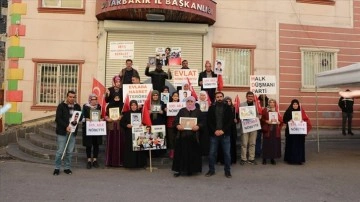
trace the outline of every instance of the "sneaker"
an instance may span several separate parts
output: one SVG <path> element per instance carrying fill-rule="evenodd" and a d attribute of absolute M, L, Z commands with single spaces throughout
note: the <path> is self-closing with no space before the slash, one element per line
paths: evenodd
<path fill-rule="evenodd" d="M 230 172 L 225 172 L 226 179 L 227 178 L 231 178 L 232 176 Z"/>
<path fill-rule="evenodd" d="M 247 162 L 247 163 L 253 165 L 257 165 L 257 162 L 254 160 L 250 160 L 248 161 Z"/>
<path fill-rule="evenodd" d="M 246 165 L 244 164 L 248 161 L 241 160 L 240 163 L 240 165 Z"/>
<path fill-rule="evenodd" d="M 91 169 L 92 165 L 91 161 L 88 161 L 86 167 L 87 169 Z"/>
<path fill-rule="evenodd" d="M 276 165 L 276 161 L 273 159 L 271 159 L 271 163 L 272 165 Z"/>
<path fill-rule="evenodd" d="M 214 171 L 208 171 L 205 175 L 206 177 L 210 177 L 216 174 L 215 173 Z"/>
<path fill-rule="evenodd" d="M 93 161 L 92 166 L 95 168 L 99 168 L 99 165 L 97 161 Z"/>
<path fill-rule="evenodd" d="M 73 172 L 69 169 L 65 169 L 64 172 L 65 173 L 69 175 L 73 174 L 71 173 Z"/>
<path fill-rule="evenodd" d="M 55 169 L 53 172 L 54 177 L 55 176 L 59 175 L 60 171 L 59 169 Z"/>
<path fill-rule="evenodd" d="M 175 177 L 179 177 L 181 175 L 180 172 L 176 172 L 172 175 Z"/>

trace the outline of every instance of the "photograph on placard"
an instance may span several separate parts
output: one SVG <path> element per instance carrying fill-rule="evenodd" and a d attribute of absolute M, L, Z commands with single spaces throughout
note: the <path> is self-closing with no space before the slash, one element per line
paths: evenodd
<path fill-rule="evenodd" d="M 187 97 L 191 96 L 191 91 L 189 90 L 179 90 L 179 98 L 180 102 L 185 102 Z"/>
<path fill-rule="evenodd" d="M 133 150 L 135 151 L 146 150 L 150 150 L 166 149 L 165 140 L 166 136 L 165 125 L 153 125 L 155 126 L 150 126 L 136 127 L 132 129 L 133 141 Z"/>
<path fill-rule="evenodd" d="M 169 93 L 161 93 L 161 101 L 163 101 L 166 105 L 169 101 L 169 97 L 170 97 Z"/>
<path fill-rule="evenodd" d="M 192 130 L 193 126 L 197 125 L 197 118 L 181 117 L 180 118 L 180 123 L 179 121 L 180 125 L 185 129 L 183 130 Z"/>
<path fill-rule="evenodd" d="M 148 57 L 148 62 L 150 66 L 156 66 L 156 57 Z"/>
<path fill-rule="evenodd" d="M 118 120 L 120 117 L 120 108 L 118 107 L 114 107 L 116 108 L 109 108 L 109 115 L 110 119 L 114 120 Z"/>
<path fill-rule="evenodd" d="M 90 120 L 93 121 L 100 121 L 100 114 L 101 114 L 100 110 L 92 110 L 94 109 L 90 110 Z"/>
<path fill-rule="evenodd" d="M 278 112 L 269 112 L 269 120 L 271 123 L 272 124 L 277 124 L 278 122 Z"/>
<path fill-rule="evenodd" d="M 255 106 L 242 106 L 244 107 L 239 107 L 239 111 L 240 119 L 252 119 L 256 118 L 256 111 Z"/>
<path fill-rule="evenodd" d="M 71 132 L 75 132 L 76 129 L 79 122 L 80 118 L 82 112 L 80 111 L 74 111 L 70 120 L 69 126 L 71 127 Z"/>
<path fill-rule="evenodd" d="M 301 111 L 292 111 L 292 120 L 295 121 L 302 121 L 302 118 Z"/>
<path fill-rule="evenodd" d="M 209 105 L 208 101 L 199 101 L 198 103 L 200 106 L 200 110 L 203 112 L 207 112 L 209 107 L 208 103 Z"/>
<path fill-rule="evenodd" d="M 131 113 L 131 119 L 130 124 L 133 126 L 140 126 L 142 122 L 141 115 L 141 113 Z"/>
<path fill-rule="evenodd" d="M 172 47 L 170 52 L 169 65 L 181 65 L 181 47 Z"/>
<path fill-rule="evenodd" d="M 215 62 L 214 69 L 214 73 L 219 75 L 223 75 L 224 74 L 225 60 L 220 59 L 216 59 Z"/>

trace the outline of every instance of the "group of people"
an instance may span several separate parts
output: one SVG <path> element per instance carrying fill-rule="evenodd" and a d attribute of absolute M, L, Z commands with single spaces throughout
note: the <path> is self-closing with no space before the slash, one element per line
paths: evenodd
<path fill-rule="evenodd" d="M 237 162 L 236 141 L 238 136 L 237 125 L 242 122 L 231 98 L 226 96 L 215 88 L 203 88 L 202 83 L 203 78 L 218 76 L 212 71 L 211 62 L 206 62 L 204 71 L 200 73 L 198 83 L 202 87 L 197 101 L 194 94 L 185 98 L 185 107 L 180 110 L 176 116 L 166 116 L 166 105 L 160 98 L 161 93 L 169 93 L 169 89 L 165 84 L 165 80 L 172 78 L 170 71 L 164 72 L 161 64 L 157 64 L 155 71 L 149 71 L 150 66 L 146 66 L 145 75 L 152 77 L 153 89 L 151 96 L 151 106 L 156 106 L 158 111 L 149 110 L 152 125 L 166 125 L 166 144 L 169 157 L 173 159 L 172 169 L 175 177 L 202 172 L 202 156 L 209 156 L 209 169 L 205 176 L 209 177 L 215 174 L 215 165 L 219 162 L 224 164 L 224 173 L 227 178 L 231 178 L 231 165 Z M 107 128 L 105 162 L 106 166 L 133 168 L 142 168 L 147 165 L 147 151 L 133 151 L 133 142 L 131 118 L 133 113 L 142 114 L 141 107 L 136 100 L 130 100 L 130 110 L 122 112 L 124 108 L 122 86 L 124 84 L 135 84 L 140 83 L 140 77 L 138 71 L 132 68 L 132 61 L 127 59 L 125 68 L 121 70 L 119 75 L 113 77 L 113 85 L 106 90 L 105 99 L 107 103 L 106 110 L 106 116 L 100 119 L 107 121 Z M 262 152 L 263 164 L 267 164 L 267 160 L 276 165 L 275 159 L 281 157 L 281 126 L 286 125 L 285 135 L 286 139 L 285 155 L 284 160 L 291 164 L 301 164 L 305 162 L 305 134 L 289 134 L 288 123 L 293 121 L 293 111 L 301 111 L 303 120 L 308 124 L 307 129 L 311 128 L 310 122 L 298 100 L 294 99 L 282 118 L 277 108 L 277 102 L 273 99 L 268 99 L 267 105 L 260 110 L 256 107 L 256 113 L 261 122 Z M 68 91 L 66 100 L 59 104 L 56 113 L 56 129 L 58 149 L 56 154 L 54 175 L 59 175 L 61 164 L 61 155 L 64 151 L 68 137 L 70 139 L 65 152 L 64 169 L 65 174 L 71 174 L 71 154 L 74 148 L 76 132 L 70 134 L 69 122 L 74 111 L 81 111 L 80 105 L 75 102 L 75 91 Z M 257 144 L 258 130 L 248 132 L 241 132 L 241 154 L 240 165 L 257 164 L 255 160 L 255 150 Z M 99 147 L 103 142 L 102 136 L 86 136 L 86 124 L 83 123 L 83 144 L 86 148 L 87 162 L 86 167 L 90 169 L 99 167 L 98 159 Z M 87 103 L 83 105 L 81 118 L 84 122 L 91 121 L 91 110 L 101 110 L 101 105 L 97 102 L 98 96 L 91 94 Z M 246 101 L 239 106 L 256 106 L 255 95 L 250 90 L 246 95 Z M 170 97 L 170 102 L 179 102 L 179 90 L 184 90 L 185 86 L 180 86 Z M 183 125 L 182 118 L 191 118 L 196 120 L 190 128 Z M 277 120 L 272 120 L 269 116 L 269 112 L 278 112 Z M 160 150 L 153 152 L 154 157 L 164 155 L 165 151 Z M 114 117 L 109 112 L 115 108 L 120 116 Z M 182 69 L 189 69 L 188 63 L 185 59 L 182 63 Z"/>

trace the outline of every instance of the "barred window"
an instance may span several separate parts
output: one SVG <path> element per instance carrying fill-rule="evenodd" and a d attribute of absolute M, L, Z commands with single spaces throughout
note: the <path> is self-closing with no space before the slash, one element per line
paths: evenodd
<path fill-rule="evenodd" d="M 66 94 L 69 90 L 73 90 L 78 93 L 79 87 L 79 70 L 80 64 L 67 64 L 41 63 L 37 63 L 36 94 L 36 105 L 49 106 L 56 106 L 62 101 L 66 99 Z"/>
<path fill-rule="evenodd" d="M 229 48 L 223 47 L 225 48 L 215 48 L 215 55 L 216 59 L 223 60 L 225 64 L 224 69 L 223 82 L 224 80 L 224 86 L 249 87 L 249 81 L 251 70 L 252 65 L 253 49 L 247 48 Z"/>
<path fill-rule="evenodd" d="M 83 0 L 42 0 L 42 6 L 48 8 L 63 8 L 78 9 L 82 9 L 83 7 Z"/>
<path fill-rule="evenodd" d="M 325 50 L 324 50 L 301 48 L 302 70 L 302 87 L 305 88 L 314 88 L 315 86 L 315 80 L 316 74 L 325 71 L 331 70 L 336 68 L 337 60 L 337 54 L 338 50 L 329 49 Z"/>

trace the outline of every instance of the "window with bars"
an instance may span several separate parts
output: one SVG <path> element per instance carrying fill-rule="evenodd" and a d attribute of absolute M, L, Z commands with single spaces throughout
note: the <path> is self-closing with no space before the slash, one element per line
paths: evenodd
<path fill-rule="evenodd" d="M 302 71 L 302 84 L 303 88 L 315 88 L 315 84 L 316 74 L 325 71 L 331 70 L 336 68 L 337 60 L 337 54 L 338 50 L 315 50 L 311 49 L 301 48 Z"/>
<path fill-rule="evenodd" d="M 56 106 L 62 101 L 66 99 L 66 94 L 69 90 L 73 90 L 78 93 L 79 79 L 79 70 L 80 64 L 65 64 L 43 63 L 37 63 L 37 69 L 36 92 L 36 105 L 49 106 Z"/>
<path fill-rule="evenodd" d="M 252 65 L 253 49 L 247 48 L 228 48 L 224 47 L 218 48 L 215 47 L 215 57 L 219 60 L 223 60 L 225 64 L 223 65 L 224 71 L 223 80 L 225 86 L 246 87 L 250 86 L 249 85 L 249 81 L 251 70 Z"/>
<path fill-rule="evenodd" d="M 42 7 L 47 8 L 59 8 L 76 9 L 83 9 L 84 4 L 83 1 L 85 0 L 41 0 L 42 2 Z"/>

